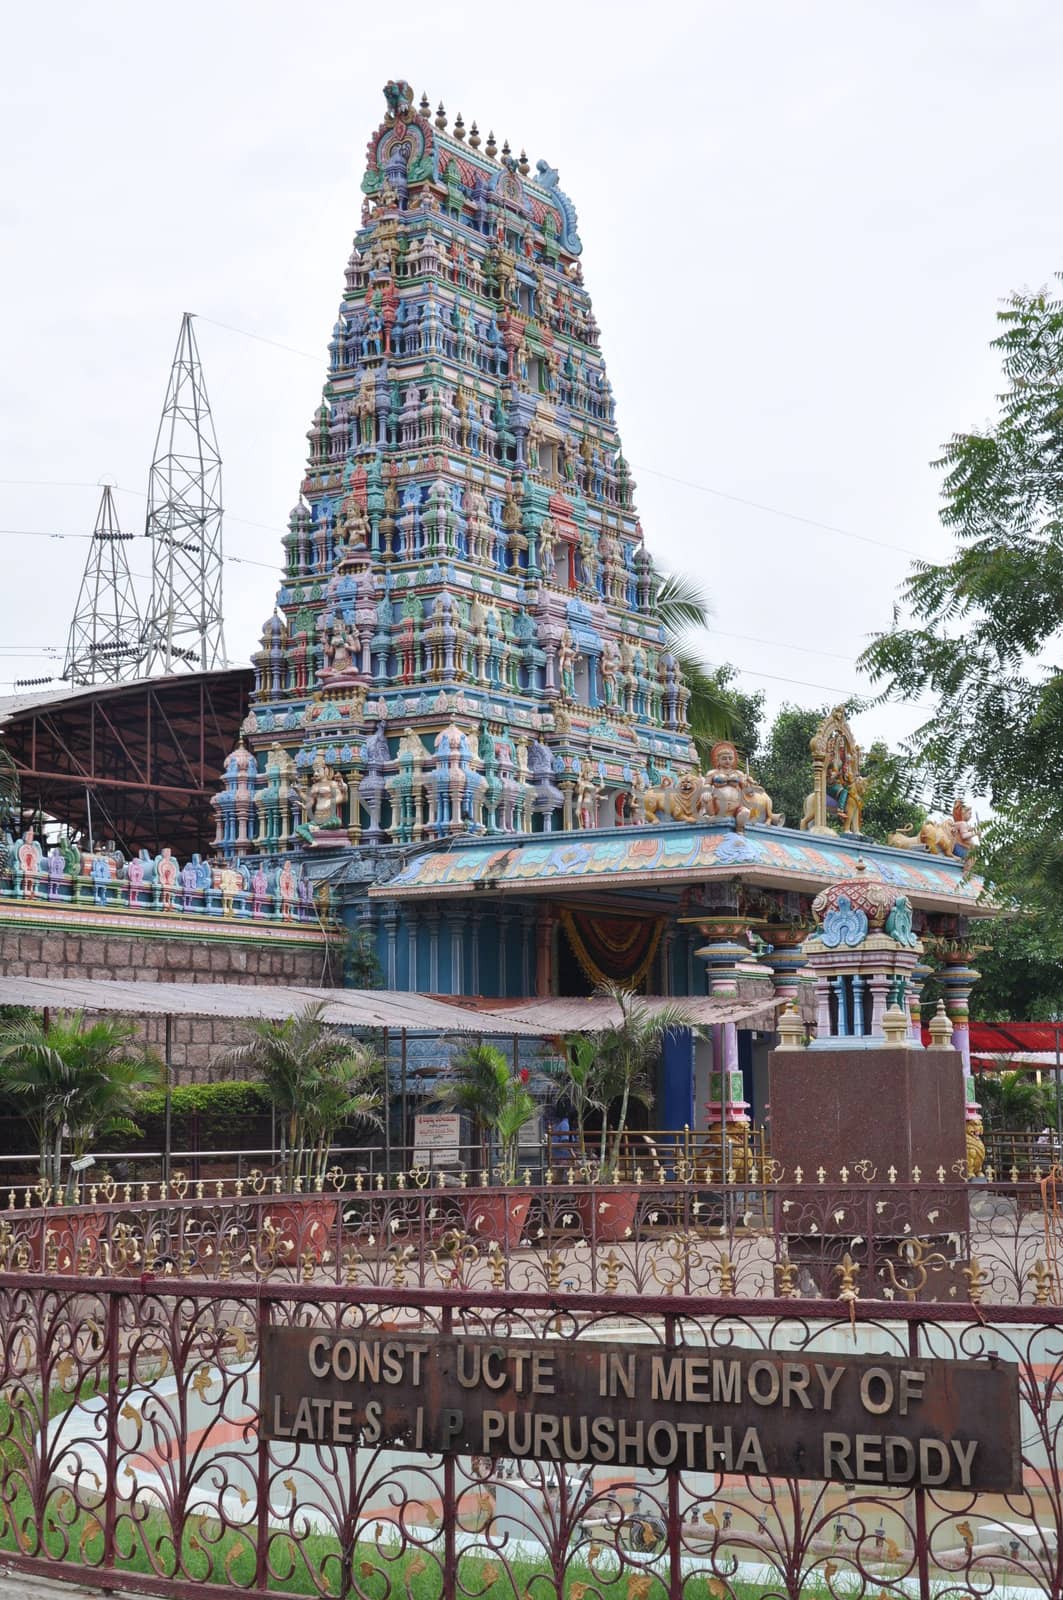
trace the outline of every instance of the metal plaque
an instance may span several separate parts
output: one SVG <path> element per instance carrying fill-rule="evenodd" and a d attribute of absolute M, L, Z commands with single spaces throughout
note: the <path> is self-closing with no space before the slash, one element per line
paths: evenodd
<path fill-rule="evenodd" d="M 261 1428 L 268 1439 L 651 1469 L 665 1468 L 935 1489 L 1008 1491 L 1021 1488 L 1018 1374 L 1014 1363 L 777 1352 L 555 1339 L 524 1340 L 337 1332 L 320 1328 L 267 1326 L 261 1332 Z"/>

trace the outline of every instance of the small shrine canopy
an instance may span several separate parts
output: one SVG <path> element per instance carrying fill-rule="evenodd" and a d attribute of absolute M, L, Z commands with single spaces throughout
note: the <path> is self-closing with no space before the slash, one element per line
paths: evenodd
<path fill-rule="evenodd" d="M 144 1016 L 281 1020 L 296 1015 L 312 1002 L 323 1002 L 322 1020 L 333 1025 L 412 1032 L 541 1038 L 571 1031 L 596 1032 L 620 1020 L 618 1006 L 604 998 L 502 999 L 489 1001 L 397 991 L 212 983 L 167 983 L 0 976 L 0 1005 Z M 776 1000 L 716 1000 L 704 997 L 646 997 L 643 1002 L 651 1007 L 680 1006 L 697 1026 L 746 1021 L 747 1026 L 773 1028 Z"/>

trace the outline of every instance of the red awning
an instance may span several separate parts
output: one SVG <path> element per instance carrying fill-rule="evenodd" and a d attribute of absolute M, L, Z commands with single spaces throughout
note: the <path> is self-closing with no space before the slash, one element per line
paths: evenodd
<path fill-rule="evenodd" d="M 969 1024 L 971 1055 L 1000 1056 L 1014 1053 L 1055 1051 L 1057 1030 L 1063 1044 L 1063 1023 L 1010 1021 L 997 1023 L 973 1021 Z M 922 1031 L 924 1044 L 930 1043 L 929 1029 L 925 1026 Z"/>

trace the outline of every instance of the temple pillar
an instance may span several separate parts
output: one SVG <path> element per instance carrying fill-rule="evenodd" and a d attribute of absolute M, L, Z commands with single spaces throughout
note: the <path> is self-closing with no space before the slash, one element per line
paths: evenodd
<path fill-rule="evenodd" d="M 507 934 L 509 918 L 508 908 L 500 901 L 496 908 L 498 979 L 497 992 L 500 997 L 508 997 Z"/>
<path fill-rule="evenodd" d="M 759 963 L 771 970 L 775 999 L 783 1001 L 779 1014 L 790 1005 L 798 1003 L 800 992 L 799 976 L 804 967 L 804 945 L 807 929 L 801 924 L 768 927 L 763 931 L 769 942 L 768 949 L 759 958 Z"/>
<path fill-rule="evenodd" d="M 410 905 L 407 913 L 409 986 L 411 991 L 416 992 L 419 988 L 418 960 L 419 956 L 419 915 L 415 906 Z"/>
<path fill-rule="evenodd" d="M 533 938 L 537 916 L 534 907 L 521 911 L 521 996 L 529 996 L 535 992 L 532 956 Z"/>
<path fill-rule="evenodd" d="M 910 976 L 908 988 L 909 1034 L 914 1043 L 922 1044 L 922 1006 L 921 999 L 922 991 L 928 979 L 932 977 L 934 969 L 921 957 Z"/>
<path fill-rule="evenodd" d="M 386 959 L 385 966 L 388 988 L 394 990 L 398 988 L 397 969 L 397 934 L 399 918 L 397 903 L 390 902 L 385 907 L 382 919 L 386 937 Z"/>
<path fill-rule="evenodd" d="M 663 996 L 671 996 L 674 988 L 672 977 L 672 959 L 675 936 L 674 930 L 670 927 L 665 929 L 660 940 L 659 947 L 660 979 L 659 993 Z"/>
<path fill-rule="evenodd" d="M 551 908 L 540 908 L 536 928 L 536 950 L 535 993 L 537 997 L 549 997 L 553 992 L 553 935 L 556 918 Z"/>
<path fill-rule="evenodd" d="M 439 946 L 440 914 L 439 910 L 433 907 L 427 912 L 425 920 L 429 938 L 429 965 L 428 986 L 429 992 L 439 993 Z"/>
<path fill-rule="evenodd" d="M 359 793 L 361 774 L 352 770 L 346 781 L 348 801 L 348 817 L 347 832 L 349 841 L 353 844 L 359 843 L 361 838 L 360 805 Z"/>
<path fill-rule="evenodd" d="M 467 919 L 467 914 L 465 910 L 456 906 L 447 906 L 446 916 L 450 932 L 450 994 L 459 995 L 464 992 L 464 938 Z"/>
<path fill-rule="evenodd" d="M 713 1059 L 707 1110 L 710 1139 L 710 1161 L 743 1175 L 751 1165 L 749 1105 L 745 1098 L 739 1060 L 736 1024 L 725 1022 L 712 1027 Z M 740 976 L 763 971 L 757 967 L 747 936 L 759 920 L 732 913 L 692 919 L 707 942 L 695 951 L 707 966 L 710 997 L 718 999 L 738 999 Z M 714 1131 L 719 1141 L 715 1146 L 712 1139 Z"/>
<path fill-rule="evenodd" d="M 574 797 L 575 785 L 572 780 L 566 779 L 560 785 L 563 797 L 563 829 L 570 832 L 574 827 Z"/>
<path fill-rule="evenodd" d="M 469 969 L 470 991 L 474 996 L 479 996 L 481 992 L 480 977 L 480 933 L 484 914 L 478 909 L 472 912 L 470 917 L 471 937 Z"/>
<path fill-rule="evenodd" d="M 963 938 L 948 939 L 942 938 L 933 941 L 935 953 L 941 958 L 940 977 L 944 991 L 944 1001 L 946 1013 L 952 1025 L 952 1048 L 958 1051 L 963 1061 L 966 1114 L 967 1121 L 980 1120 L 980 1109 L 975 1097 L 970 1055 L 969 1006 L 971 991 L 981 975 L 966 963 L 972 952 L 970 941 Z"/>

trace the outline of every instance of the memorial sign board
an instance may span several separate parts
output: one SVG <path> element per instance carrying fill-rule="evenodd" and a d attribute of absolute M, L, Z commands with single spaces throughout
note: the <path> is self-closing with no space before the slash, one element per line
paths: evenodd
<path fill-rule="evenodd" d="M 265 1438 L 310 1444 L 359 1445 L 648 1469 L 669 1468 L 937 1489 L 1010 1491 L 1021 1487 L 1017 1368 L 997 1360 L 944 1360 L 547 1339 L 504 1339 L 351 1333 L 320 1328 L 268 1326 L 261 1331 L 261 1425 Z"/>
<path fill-rule="evenodd" d="M 461 1157 L 462 1129 L 462 1115 L 455 1113 L 418 1113 L 414 1119 L 414 1144 L 413 1161 L 416 1166 L 442 1166 L 459 1164 Z"/>

